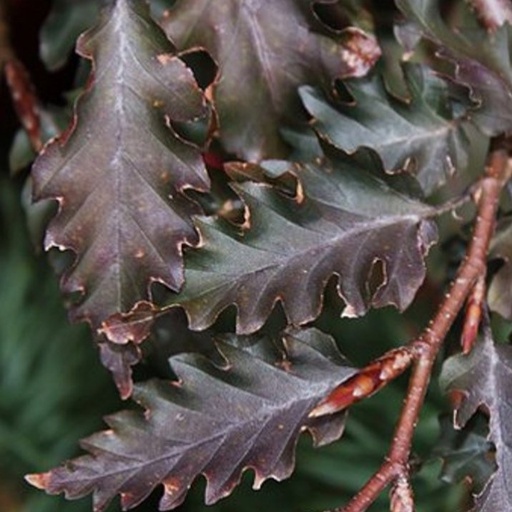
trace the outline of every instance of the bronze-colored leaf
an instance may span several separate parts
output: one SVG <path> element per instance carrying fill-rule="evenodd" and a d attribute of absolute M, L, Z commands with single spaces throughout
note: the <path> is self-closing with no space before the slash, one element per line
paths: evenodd
<path fill-rule="evenodd" d="M 81 54 L 92 61 L 94 68 L 89 89 L 79 101 L 74 121 L 67 134 L 46 147 L 36 161 L 33 171 L 35 199 L 56 199 L 60 207 L 46 234 L 45 246 L 74 251 L 76 259 L 62 280 L 62 291 L 80 295 L 71 311 L 73 319 L 89 321 L 96 330 L 109 316 L 129 311 L 140 301 L 151 298 L 149 287 L 155 280 L 177 291 L 183 282 L 182 245 L 196 245 L 198 238 L 189 215 L 198 211 L 181 193 L 185 189 L 208 190 L 209 182 L 199 151 L 176 135 L 170 126 L 170 120 L 187 121 L 205 114 L 205 103 L 189 69 L 173 53 L 173 47 L 159 27 L 152 21 L 145 3 L 132 0 L 118 0 L 103 12 L 100 24 L 80 38 L 77 48 Z"/>
<path fill-rule="evenodd" d="M 280 134 L 280 125 L 287 122 L 292 124 L 303 118 L 296 87 L 305 84 L 330 86 L 335 78 L 364 75 L 380 56 L 380 50 L 374 37 L 357 28 L 348 28 L 340 34 L 329 32 L 314 16 L 310 0 L 226 0 L 222 2 L 207 0 L 179 0 L 162 22 L 168 34 L 180 50 L 203 48 L 210 53 L 218 66 L 218 75 L 213 85 L 213 97 L 220 123 L 220 137 L 226 149 L 249 161 L 286 156 L 289 151 Z"/>
<path fill-rule="evenodd" d="M 314 419 L 308 417 L 309 410 L 331 389 L 355 372 L 343 358 L 330 337 L 314 329 L 286 333 L 281 341 L 263 337 L 230 337 L 218 344 L 228 363 L 228 368 L 220 368 L 199 355 L 174 356 L 171 363 L 180 380 L 180 384 L 163 381 L 154 381 L 136 386 L 134 397 L 145 409 L 145 413 L 124 411 L 106 419 L 111 429 L 94 435 L 82 442 L 82 447 L 90 453 L 49 472 L 28 477 L 28 481 L 52 494 L 64 492 L 71 500 L 93 492 L 95 512 L 101 512 L 116 495 L 121 495 L 121 504 L 125 510 L 139 504 L 159 484 L 165 486 L 159 509 L 168 511 L 182 503 L 192 483 L 201 473 L 207 478 L 206 503 L 210 504 L 231 493 L 246 469 L 251 468 L 255 471 L 254 487 L 258 489 L 267 478 L 283 480 L 293 472 L 295 447 L 300 433 L 307 428 L 318 446 L 339 439 L 344 429 L 345 414 L 341 413 Z"/>

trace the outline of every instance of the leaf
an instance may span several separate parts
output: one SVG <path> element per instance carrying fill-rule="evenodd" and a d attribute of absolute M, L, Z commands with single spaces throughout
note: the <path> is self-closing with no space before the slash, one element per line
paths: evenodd
<path fill-rule="evenodd" d="M 111 372 L 121 398 L 126 399 L 132 395 L 133 390 L 132 367 L 139 363 L 142 357 L 142 354 L 139 346 L 130 342 L 123 345 L 116 344 L 102 337 L 96 340 L 98 345 L 101 364 Z"/>
<path fill-rule="evenodd" d="M 305 107 L 313 118 L 313 125 L 321 137 L 348 153 L 353 153 L 362 148 L 369 148 L 378 154 L 387 172 L 413 171 L 425 192 L 429 194 L 443 183 L 457 169 L 463 169 L 467 166 L 468 138 L 465 132 L 465 121 L 463 117 L 457 117 L 450 105 L 447 88 L 444 82 L 422 66 L 404 63 L 403 70 L 410 93 L 410 99 L 406 102 L 396 99 L 388 93 L 380 76 L 373 75 L 360 80 L 346 81 L 345 85 L 354 99 L 354 104 L 330 104 L 322 93 L 309 86 L 301 87 L 300 93 Z"/>
<path fill-rule="evenodd" d="M 494 445 L 487 439 L 489 432 L 487 422 L 483 414 L 475 414 L 462 429 L 454 430 L 452 419 L 445 414 L 440 418 L 441 436 L 433 452 L 434 456 L 442 457 L 443 463 L 442 472 L 440 476 L 441 480 L 447 483 L 454 484 L 470 477 L 473 486 L 481 490 L 492 475 L 496 470 L 494 458 Z"/>
<path fill-rule="evenodd" d="M 53 0 L 51 10 L 41 28 L 39 53 L 42 60 L 49 70 L 55 70 L 63 66 L 67 61 L 79 35 L 94 24 L 98 17 L 103 0 L 89 0 L 85 2 L 74 0 Z M 150 0 L 152 14 L 159 15 L 164 9 L 164 5 L 168 4 L 168 0 Z"/>
<path fill-rule="evenodd" d="M 493 277 L 488 292 L 488 302 L 490 308 L 509 320 L 512 320 L 512 220 L 509 216 L 500 220 L 490 246 L 490 257 L 503 260 L 503 265 Z"/>
<path fill-rule="evenodd" d="M 96 434 L 83 441 L 82 445 L 89 453 L 47 473 L 28 476 L 30 482 L 52 494 L 64 492 L 68 498 L 77 498 L 94 492 L 94 511 L 101 512 L 115 495 L 119 493 L 124 510 L 133 507 L 145 499 L 158 484 L 163 484 L 165 491 L 160 503 L 161 510 L 169 510 L 182 503 L 191 484 L 201 473 L 207 478 L 206 503 L 210 504 L 229 494 L 239 482 L 243 471 L 250 468 L 255 472 L 254 488 L 259 488 L 267 478 L 282 480 L 293 472 L 295 448 L 299 434 L 306 428 L 310 431 L 317 445 L 329 443 L 340 437 L 343 431 L 345 416 L 340 414 L 314 420 L 308 419 L 308 412 L 327 391 L 353 373 L 337 350 L 332 338 L 314 329 L 284 334 L 282 347 L 278 347 L 268 338 L 237 338 L 219 343 L 219 348 L 229 362 L 229 368 L 220 369 L 198 355 L 177 356 L 170 361 L 180 380 L 180 386 L 157 380 L 136 386 L 135 398 L 145 409 L 145 413 L 123 412 L 107 418 L 111 430 Z"/>
<path fill-rule="evenodd" d="M 440 14 L 440 0 L 396 0 L 396 4 L 405 15 L 419 27 L 424 36 L 436 45 L 440 55 L 455 65 L 455 76 L 460 83 L 469 87 L 471 99 L 475 101 L 477 107 L 472 114 L 473 122 L 485 133 L 492 136 L 512 129 L 512 27 L 506 24 L 492 34 L 475 23 L 460 23 L 455 30 L 451 30 L 443 20 Z"/>
<path fill-rule="evenodd" d="M 76 255 L 75 263 L 62 279 L 63 292 L 81 294 L 71 313 L 74 320 L 88 320 L 95 330 L 112 315 L 130 310 L 137 302 L 148 298 L 150 283 L 157 281 L 177 291 L 183 282 L 182 245 L 196 245 L 198 238 L 189 216 L 198 210 L 180 193 L 185 189 L 207 190 L 209 182 L 199 151 L 178 137 L 169 126 L 169 120 L 187 121 L 205 113 L 204 101 L 189 69 L 176 57 L 172 56 L 173 47 L 150 17 L 145 3 L 132 0 L 119 0 L 103 13 L 100 25 L 80 38 L 78 46 L 80 54 L 94 61 L 93 86 L 79 101 L 74 122 L 66 136 L 46 147 L 36 162 L 33 170 L 35 199 L 57 199 L 60 207 L 47 232 L 45 246 L 72 250 Z"/>
<path fill-rule="evenodd" d="M 302 114 L 296 87 L 306 83 L 329 87 L 334 78 L 365 75 L 381 54 L 374 38 L 357 28 L 349 28 L 335 37 L 313 17 L 310 0 L 287 0 L 263 1 L 230 0 L 221 3 L 208 0 L 181 0 L 176 3 L 163 23 L 167 33 L 181 50 L 204 48 L 211 54 L 218 67 L 218 74 L 213 85 L 213 96 L 220 123 L 220 137 L 226 149 L 244 159 L 255 162 L 267 158 L 285 157 L 289 151 L 279 133 L 279 126 L 284 123 L 295 124 Z"/>
<path fill-rule="evenodd" d="M 151 367 L 152 375 L 170 377 L 174 377 L 168 366 L 168 361 L 171 356 L 181 353 L 188 352 L 200 353 L 212 361 L 219 361 L 219 356 L 212 339 L 212 332 L 208 330 L 199 332 L 188 330 L 188 323 L 184 312 L 179 309 L 174 309 L 159 317 L 155 320 L 153 313 L 154 309 L 146 303 L 140 303 L 134 310 L 128 321 L 123 322 L 122 318 L 113 316 L 109 325 L 109 331 L 98 340 L 102 364 L 111 371 L 120 395 L 124 399 L 130 397 L 133 391 L 132 367 L 139 363 L 143 357 L 147 367 Z M 143 340 L 145 345 L 140 346 Z"/>
<path fill-rule="evenodd" d="M 187 255 L 184 287 L 180 294 L 171 296 L 166 304 L 182 306 L 186 310 L 192 329 L 202 330 L 212 324 L 220 312 L 233 303 L 237 309 L 237 332 L 245 334 L 255 331 L 262 326 L 276 302 L 280 301 L 290 324 L 300 325 L 313 320 L 320 312 L 324 287 L 333 274 L 338 275 L 339 293 L 346 302 L 344 316 L 362 316 L 370 306 L 381 307 L 392 304 L 403 310 L 410 304 L 425 275 L 424 257 L 436 237 L 436 226 L 428 217 L 434 214 L 433 209 L 394 190 L 364 170 L 340 161 L 336 164 L 292 164 L 285 162 L 266 163 L 266 167 L 282 167 L 297 175 L 305 194 L 300 205 L 295 199 L 282 196 L 266 185 L 249 183 L 235 186 L 247 206 L 250 229 L 241 235 L 224 221 L 207 218 L 197 220 L 203 243 L 202 248 Z M 383 265 L 383 280 L 374 293 L 370 293 L 368 282 L 378 262 Z"/>
<path fill-rule="evenodd" d="M 512 471 L 512 395 L 512 389 L 510 385 L 512 372 L 512 347 L 508 345 L 500 345 L 493 342 L 491 333 L 487 327 L 483 337 L 468 356 L 459 355 L 451 358 L 445 363 L 441 377 L 441 386 L 449 392 L 460 394 L 460 402 L 455 411 L 454 423 L 456 428 L 462 428 L 479 408 L 484 407 L 489 413 L 489 440 L 495 445 L 497 470 L 488 482 L 481 494 L 476 497 L 476 509 L 480 512 L 495 512 L 499 510 L 512 510 L 512 494 L 509 483 L 509 478 Z"/>

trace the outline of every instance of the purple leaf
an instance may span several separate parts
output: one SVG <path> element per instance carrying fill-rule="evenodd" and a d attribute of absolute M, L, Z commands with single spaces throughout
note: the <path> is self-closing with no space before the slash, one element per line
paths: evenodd
<path fill-rule="evenodd" d="M 512 510 L 512 491 L 510 487 L 510 476 L 512 472 L 512 346 L 494 343 L 490 329 L 485 329 L 484 336 L 468 356 L 459 355 L 451 358 L 444 364 L 441 380 L 442 387 L 449 392 L 457 392 L 461 398 L 459 405 L 456 405 L 454 423 L 456 428 L 462 428 L 480 407 L 490 414 L 489 429 L 489 439 L 496 447 L 496 461 L 498 468 L 480 494 L 476 498 L 476 512 L 491 512 Z"/>
<path fill-rule="evenodd" d="M 258 489 L 267 478 L 279 480 L 289 477 L 295 464 L 294 452 L 299 435 L 305 429 L 310 431 L 317 446 L 339 439 L 344 429 L 345 413 L 314 419 L 308 418 L 308 413 L 327 392 L 353 374 L 355 370 L 343 359 L 330 337 L 314 329 L 285 333 L 281 341 L 273 341 L 266 337 L 230 337 L 218 345 L 229 366 L 221 369 L 199 355 L 181 355 L 171 359 L 172 367 L 180 379 L 180 384 L 156 380 L 136 387 L 133 398 L 145 408 L 145 413 L 124 411 L 106 419 L 111 429 L 94 435 L 82 442 L 82 447 L 90 453 L 49 472 L 27 477 L 30 482 L 52 494 L 64 492 L 71 499 L 94 493 L 94 512 L 102 512 L 115 495 L 120 495 L 123 509 L 134 507 L 148 496 L 157 485 L 164 484 L 164 494 L 160 503 L 161 511 L 177 507 L 184 500 L 191 484 L 201 474 L 207 478 L 206 503 L 210 504 L 231 493 L 246 469 L 251 468 L 255 474 L 254 487 Z"/>
<path fill-rule="evenodd" d="M 79 39 L 77 50 L 94 64 L 89 88 L 79 101 L 74 121 L 67 134 L 47 146 L 36 161 L 33 171 L 35 200 L 56 199 L 60 209 L 48 228 L 45 244 L 47 249 L 53 247 L 74 252 L 77 259 L 61 281 L 65 293 L 78 293 L 79 297 L 71 312 L 73 320 L 89 321 L 95 330 L 112 315 L 130 311 L 137 303 L 151 297 L 149 288 L 152 282 L 158 281 L 175 290 L 183 284 L 182 246 L 197 244 L 198 238 L 189 216 L 198 210 L 180 193 L 185 189 L 208 190 L 209 181 L 198 150 L 178 137 L 169 126 L 170 120 L 188 121 L 205 114 L 206 109 L 203 97 L 189 69 L 173 53 L 173 47 L 159 27 L 150 19 L 147 4 L 131 0 L 119 0 L 103 12 L 100 24 Z"/>
<path fill-rule="evenodd" d="M 314 18 L 310 0 L 274 0 L 270 2 L 262 0 L 226 0 L 221 3 L 208 0 L 179 0 L 163 22 L 167 33 L 180 50 L 203 48 L 209 52 L 218 66 L 218 74 L 213 85 L 213 97 L 220 124 L 220 137 L 226 149 L 246 160 L 256 162 L 266 158 L 285 157 L 289 151 L 279 132 L 279 126 L 285 122 L 296 122 L 297 117 L 303 119 L 297 88 L 306 83 L 330 87 L 335 78 L 365 75 L 380 56 L 380 50 L 374 37 L 357 28 L 350 27 L 340 34 L 330 32 Z"/>

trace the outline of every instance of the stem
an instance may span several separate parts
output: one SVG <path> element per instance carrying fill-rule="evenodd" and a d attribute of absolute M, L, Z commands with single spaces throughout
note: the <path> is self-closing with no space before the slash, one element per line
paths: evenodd
<path fill-rule="evenodd" d="M 474 200 L 478 201 L 478 210 L 472 239 L 465 259 L 461 265 L 449 292 L 446 296 L 434 318 L 420 336 L 409 344 L 415 355 L 415 359 L 406 396 L 388 455 L 380 468 L 351 501 L 344 507 L 336 509 L 335 512 L 363 512 L 372 504 L 385 487 L 407 473 L 413 435 L 424 400 L 434 363 L 445 337 L 479 276 L 485 271 L 487 251 L 494 228 L 499 196 L 509 174 L 508 155 L 505 151 L 497 149 L 490 154 L 489 161 Z"/>
<path fill-rule="evenodd" d="M 0 0 L 0 74 L 4 72 L 10 92 L 14 108 L 18 118 L 29 139 L 33 150 L 37 153 L 41 150 L 43 145 L 41 135 L 39 108 L 39 100 L 32 84 L 29 74 L 22 63 L 18 60 L 10 41 L 10 36 L 9 25 L 7 19 L 7 0 Z"/>

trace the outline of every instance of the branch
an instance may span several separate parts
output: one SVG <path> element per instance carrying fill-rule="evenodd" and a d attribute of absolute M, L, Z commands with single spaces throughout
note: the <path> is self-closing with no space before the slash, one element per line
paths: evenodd
<path fill-rule="evenodd" d="M 25 67 L 17 58 L 10 41 L 10 35 L 9 26 L 7 18 L 7 4 L 6 0 L 0 0 L 0 73 L 4 72 L 16 113 L 21 124 L 27 135 L 34 150 L 39 153 L 43 145 L 41 135 L 39 109 L 39 100 L 36 94 L 29 75 Z"/>
<path fill-rule="evenodd" d="M 409 469 L 408 465 L 413 435 L 424 400 L 435 359 L 450 328 L 481 275 L 485 273 L 487 252 L 494 228 L 500 193 L 510 175 L 511 169 L 508 162 L 508 153 L 498 148 L 490 154 L 488 163 L 474 198 L 478 205 L 478 210 L 471 242 L 465 258 L 449 291 L 429 325 L 418 338 L 410 342 L 407 346 L 389 353 L 412 354 L 410 358 L 403 359 L 405 364 L 399 367 L 402 372 L 413 361 L 413 367 L 406 397 L 388 455 L 380 468 L 353 499 L 345 506 L 337 509 L 333 512 L 363 512 L 373 503 L 378 496 L 390 483 L 394 483 L 392 494 L 394 506 L 404 502 L 396 496 L 409 496 L 410 485 L 408 479 Z M 326 404 L 334 392 L 313 410 L 312 415 L 319 416 L 318 410 L 323 408 L 323 414 L 335 411 L 326 409 Z M 368 373 L 368 369 L 375 367 L 374 362 L 352 379 Z M 377 360 L 389 361 L 389 354 Z M 356 399 L 364 398 L 360 392 Z"/>

